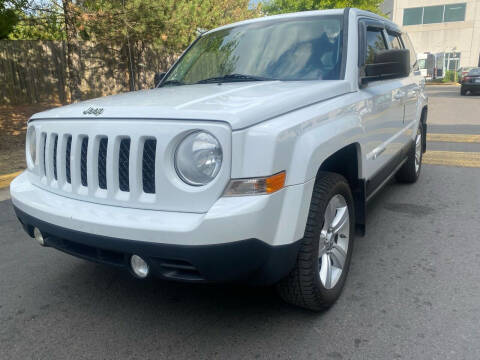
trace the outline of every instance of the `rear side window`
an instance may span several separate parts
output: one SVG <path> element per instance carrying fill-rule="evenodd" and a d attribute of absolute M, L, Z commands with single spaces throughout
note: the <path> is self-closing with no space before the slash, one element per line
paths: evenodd
<path fill-rule="evenodd" d="M 388 32 L 388 38 L 387 40 L 391 49 L 401 49 L 403 48 L 398 34 Z"/>
<path fill-rule="evenodd" d="M 405 46 L 405 48 L 409 50 L 410 52 L 410 59 L 411 67 L 414 71 L 418 70 L 418 67 L 416 54 L 412 44 L 408 35 L 408 34 L 404 33 L 401 37 Z"/>
<path fill-rule="evenodd" d="M 366 43 L 367 47 L 366 52 L 366 59 L 365 64 L 371 64 L 374 62 L 375 54 L 380 51 L 387 49 L 386 43 L 383 35 L 383 31 L 379 29 L 367 29 L 366 36 Z"/>

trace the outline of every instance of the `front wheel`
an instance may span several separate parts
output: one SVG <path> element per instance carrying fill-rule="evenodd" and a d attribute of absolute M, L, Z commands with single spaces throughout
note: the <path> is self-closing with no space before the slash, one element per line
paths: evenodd
<path fill-rule="evenodd" d="M 343 288 L 349 268 L 352 253 L 355 225 L 353 199 L 349 185 L 344 177 L 334 173 L 320 172 L 315 183 L 304 237 L 301 242 L 296 264 L 291 273 L 277 284 L 277 288 L 280 295 L 286 302 L 315 311 L 323 310 L 331 306 L 339 297 Z"/>

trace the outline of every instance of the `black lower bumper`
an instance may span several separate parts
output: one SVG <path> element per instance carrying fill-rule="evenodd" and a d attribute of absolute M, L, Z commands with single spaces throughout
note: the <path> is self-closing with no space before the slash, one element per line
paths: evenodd
<path fill-rule="evenodd" d="M 461 90 L 464 91 L 471 91 L 472 93 L 475 92 L 480 92 L 480 83 L 471 83 L 467 84 L 462 84 L 461 86 Z"/>
<path fill-rule="evenodd" d="M 181 281 L 198 282 L 243 282 L 266 285 L 275 283 L 288 274 L 293 267 L 297 257 L 299 241 L 288 245 L 276 246 L 271 246 L 257 239 L 250 239 L 229 243 L 214 245 L 191 246 L 164 244 L 122 239 L 103 236 L 71 230 L 48 223 L 33 217 L 15 207 L 15 212 L 26 232 L 32 237 L 34 226 L 41 230 L 45 240 L 45 245 L 84 259 L 96 262 L 125 268 L 130 271 L 129 262 L 131 254 L 137 254 L 148 262 L 152 274 L 165 279 Z"/>

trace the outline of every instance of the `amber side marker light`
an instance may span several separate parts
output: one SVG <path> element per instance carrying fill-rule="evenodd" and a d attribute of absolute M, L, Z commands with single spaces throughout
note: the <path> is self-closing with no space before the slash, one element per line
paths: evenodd
<path fill-rule="evenodd" d="M 285 185 L 286 175 L 286 171 L 281 172 L 276 174 L 268 177 L 251 178 L 243 179 L 232 179 L 224 192 L 224 196 L 235 196 L 258 195 L 262 195 L 271 194 L 282 189 Z"/>

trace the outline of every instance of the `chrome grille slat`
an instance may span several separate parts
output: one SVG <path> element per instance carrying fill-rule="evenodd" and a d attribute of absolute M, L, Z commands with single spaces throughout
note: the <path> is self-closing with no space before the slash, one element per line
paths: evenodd
<path fill-rule="evenodd" d="M 54 180 L 54 168 L 53 170 L 54 164 L 54 140 L 57 134 L 53 133 L 47 133 L 44 140 L 44 172 L 47 182 L 50 182 Z"/>
<path fill-rule="evenodd" d="M 132 136 L 130 139 L 129 160 L 129 193 L 130 199 L 138 199 L 142 192 L 142 181 L 141 177 L 142 173 L 141 171 L 143 146 L 144 138 L 136 136 Z"/>
<path fill-rule="evenodd" d="M 66 164 L 65 160 L 66 146 L 67 138 L 65 134 L 58 134 L 57 139 L 56 163 L 57 181 L 59 188 L 63 187 L 66 183 Z"/>
<path fill-rule="evenodd" d="M 81 190 L 81 172 L 80 165 L 81 149 L 82 137 L 77 134 L 72 134 L 72 139 L 70 156 L 70 160 L 71 164 L 70 165 L 71 179 L 72 191 L 78 194 Z"/>

